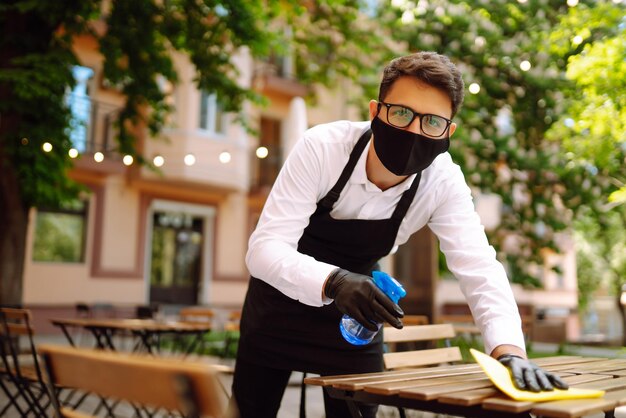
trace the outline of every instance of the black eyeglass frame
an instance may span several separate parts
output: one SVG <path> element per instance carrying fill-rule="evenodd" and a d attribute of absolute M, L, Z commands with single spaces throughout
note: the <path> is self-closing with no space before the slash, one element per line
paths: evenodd
<path fill-rule="evenodd" d="M 385 106 L 387 110 L 386 115 L 387 123 L 395 127 L 400 128 L 405 128 L 411 125 L 415 119 L 415 118 L 420 117 L 420 127 L 421 133 L 430 137 L 435 138 L 439 138 L 445 135 L 449 128 L 452 122 L 453 121 L 442 116 L 433 114 L 422 114 L 415 111 L 409 107 L 399 104 L 395 104 L 379 101 L 377 105 L 377 117 L 379 114 L 381 109 L 381 105 Z M 396 125 L 389 121 L 389 110 L 391 106 L 396 106 L 410 110 L 413 114 L 413 116 L 408 124 L 404 126 L 400 126 Z M 423 118 L 426 116 L 434 116 L 442 119 L 446 121 L 446 126 L 441 134 L 436 136 L 425 133 L 422 127 L 423 125 Z"/>

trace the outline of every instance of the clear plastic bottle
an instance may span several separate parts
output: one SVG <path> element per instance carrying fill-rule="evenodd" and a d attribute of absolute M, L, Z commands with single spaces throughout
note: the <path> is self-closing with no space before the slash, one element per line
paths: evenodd
<path fill-rule="evenodd" d="M 341 319 L 339 326 L 341 333 L 345 340 L 354 345 L 364 345 L 370 343 L 382 327 L 382 323 L 376 323 L 377 331 L 371 331 L 349 316 L 344 314 Z M 374 282 L 394 303 L 398 303 L 399 299 L 405 296 L 406 292 L 400 283 L 386 273 L 379 271 L 372 272 Z"/>

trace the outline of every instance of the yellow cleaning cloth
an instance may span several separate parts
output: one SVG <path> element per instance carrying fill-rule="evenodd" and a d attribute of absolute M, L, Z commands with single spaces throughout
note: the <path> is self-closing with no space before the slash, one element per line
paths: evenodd
<path fill-rule="evenodd" d="M 571 388 L 567 390 L 554 389 L 553 391 L 535 392 L 519 390 L 514 385 L 508 369 L 497 360 L 475 349 L 469 349 L 472 355 L 496 387 L 513 399 L 520 401 L 543 401 L 569 399 L 592 398 L 602 397 L 605 391 Z"/>

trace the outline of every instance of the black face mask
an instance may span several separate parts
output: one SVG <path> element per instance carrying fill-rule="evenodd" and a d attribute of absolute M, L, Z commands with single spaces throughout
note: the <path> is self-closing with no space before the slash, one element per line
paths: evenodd
<path fill-rule="evenodd" d="M 385 123 L 376 116 L 371 123 L 371 128 L 374 136 L 373 143 L 375 152 L 382 163 L 389 171 L 398 176 L 404 176 L 417 173 L 428 167 L 438 155 L 447 151 L 449 147 L 449 137 L 438 139 L 433 139 L 420 134 L 397 128 Z"/>

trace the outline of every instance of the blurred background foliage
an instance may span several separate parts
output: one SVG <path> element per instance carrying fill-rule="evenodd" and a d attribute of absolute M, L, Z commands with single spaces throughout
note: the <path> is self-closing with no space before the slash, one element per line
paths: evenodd
<path fill-rule="evenodd" d="M 433 50 L 448 55 L 462 70 L 469 91 L 464 107 L 456 119 L 459 124 L 451 149 L 454 159 L 462 166 L 469 184 L 485 193 L 499 194 L 504 204 L 501 224 L 490 236 L 513 281 L 528 286 L 540 286 L 536 271 L 546 250 L 559 252 L 560 232 L 576 230 L 576 236 L 587 243 L 587 253 L 582 252 L 579 269 L 580 297 L 583 306 L 604 277 L 613 289 L 619 289 L 626 279 L 622 254 L 626 237 L 626 218 L 618 197 L 626 179 L 626 35 L 625 5 L 620 1 L 499 0 L 474 2 L 439 0 L 420 1 L 390 0 L 381 3 L 377 11 L 380 21 L 389 26 L 395 39 L 406 44 L 408 51 Z M 590 251 L 603 256 L 589 258 Z M 588 260 L 593 260 L 595 266 L 589 269 Z M 605 239 L 609 233 L 614 239 Z"/>

